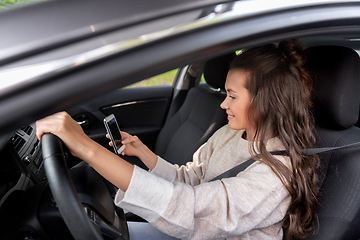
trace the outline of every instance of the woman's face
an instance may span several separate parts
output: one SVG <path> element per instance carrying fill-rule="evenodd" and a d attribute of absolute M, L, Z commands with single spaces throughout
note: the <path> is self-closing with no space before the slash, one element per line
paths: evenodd
<path fill-rule="evenodd" d="M 250 123 L 248 113 L 248 109 L 251 99 L 249 91 L 245 87 L 246 81 L 250 73 L 241 70 L 233 69 L 228 72 L 227 79 L 225 84 L 225 88 L 227 93 L 227 97 L 220 105 L 222 109 L 226 110 L 227 115 L 228 123 L 231 129 L 238 130 L 246 129 L 247 136 L 251 136 L 253 132 L 253 127 Z"/>

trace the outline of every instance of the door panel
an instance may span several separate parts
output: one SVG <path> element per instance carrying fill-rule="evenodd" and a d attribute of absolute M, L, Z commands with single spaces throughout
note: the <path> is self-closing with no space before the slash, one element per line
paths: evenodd
<path fill-rule="evenodd" d="M 137 136 L 151 149 L 154 149 L 156 138 L 163 125 L 167 115 L 173 92 L 173 86 L 161 86 L 157 87 L 149 87 L 133 88 L 119 89 L 104 96 L 97 98 L 73 108 L 67 110 L 74 118 L 77 122 L 82 122 L 84 131 L 94 140 L 108 148 L 108 141 L 105 137 L 106 130 L 103 123 L 103 118 L 110 114 L 115 114 L 121 130 Z"/>
<path fill-rule="evenodd" d="M 145 124 L 151 126 L 161 126 L 163 121 L 163 117 L 165 113 L 168 103 L 168 99 L 150 99 L 148 100 L 144 100 L 127 102 L 114 105 L 108 106 L 101 108 L 101 112 L 105 114 L 105 115 L 114 114 L 118 120 L 119 127 L 136 127 L 141 126 Z"/>
<path fill-rule="evenodd" d="M 114 114 L 117 118 L 120 129 L 121 129 L 139 137 L 149 148 L 154 149 L 155 145 L 155 140 L 163 124 L 167 111 L 169 103 L 169 99 L 163 98 L 161 99 L 152 99 L 136 101 L 132 101 L 114 105 L 101 108 L 101 112 L 105 115 Z"/>

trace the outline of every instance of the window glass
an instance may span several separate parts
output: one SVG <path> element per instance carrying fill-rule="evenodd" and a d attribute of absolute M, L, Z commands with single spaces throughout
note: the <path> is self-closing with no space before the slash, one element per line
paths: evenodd
<path fill-rule="evenodd" d="M 205 78 L 203 73 L 200 80 L 200 85 L 202 83 L 206 83 Z"/>
<path fill-rule="evenodd" d="M 165 86 L 172 85 L 178 70 L 179 69 L 175 69 L 155 76 L 141 81 L 128 86 L 125 88 L 144 87 L 163 86 Z"/>
<path fill-rule="evenodd" d="M 0 10 L 2 10 L 9 9 L 9 8 L 23 4 L 34 2 L 45 1 L 43 0 L 0 0 Z"/>

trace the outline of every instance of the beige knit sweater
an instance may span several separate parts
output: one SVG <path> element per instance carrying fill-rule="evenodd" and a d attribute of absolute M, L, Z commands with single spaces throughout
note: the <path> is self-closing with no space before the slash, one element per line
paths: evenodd
<path fill-rule="evenodd" d="M 159 157 L 156 166 L 151 173 L 135 167 L 130 184 L 126 192 L 118 191 L 115 200 L 115 204 L 124 209 L 141 216 L 162 231 L 172 236 L 183 239 L 282 239 L 282 223 L 290 202 L 290 195 L 279 179 L 267 165 L 259 161 L 255 162 L 235 177 L 209 182 L 208 181 L 238 164 L 250 158 L 249 150 L 249 142 L 242 138 L 243 130 L 238 131 L 230 129 L 227 125 L 220 129 L 194 154 L 192 162 L 180 167 L 169 163 Z M 283 146 L 279 140 L 275 138 L 269 141 L 267 147 L 268 151 L 283 150 Z M 275 156 L 289 167 L 289 158 L 281 156 Z"/>

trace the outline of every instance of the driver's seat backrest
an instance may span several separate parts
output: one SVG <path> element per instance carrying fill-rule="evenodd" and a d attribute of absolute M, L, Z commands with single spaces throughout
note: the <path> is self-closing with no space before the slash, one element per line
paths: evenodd
<path fill-rule="evenodd" d="M 233 53 L 210 60 L 205 63 L 204 70 L 204 76 L 207 83 L 194 87 L 189 91 L 183 104 L 177 112 L 167 121 L 159 134 L 155 148 L 155 153 L 170 162 L 182 165 L 191 160 L 194 152 L 204 143 L 205 143 L 212 134 L 227 122 L 226 118 L 226 114 L 224 110 L 220 108 L 220 103 L 225 99 L 226 95 L 224 88 L 227 75 L 231 61 L 235 57 L 235 53 Z"/>
<path fill-rule="evenodd" d="M 320 46 L 306 49 L 307 59 L 309 69 L 315 73 L 314 86 L 314 115 L 317 126 L 316 130 L 318 147 L 337 147 L 356 142 L 360 142 L 360 129 L 353 126 L 358 120 L 360 97 L 360 60 L 358 54 L 353 50 L 348 48 L 337 46 Z M 322 164 L 321 190 L 320 208 L 318 212 L 319 220 L 319 233 L 312 237 L 311 239 L 323 240 L 356 239 L 360 238 L 360 148 L 355 148 L 330 152 L 325 154 L 319 154 Z"/>

